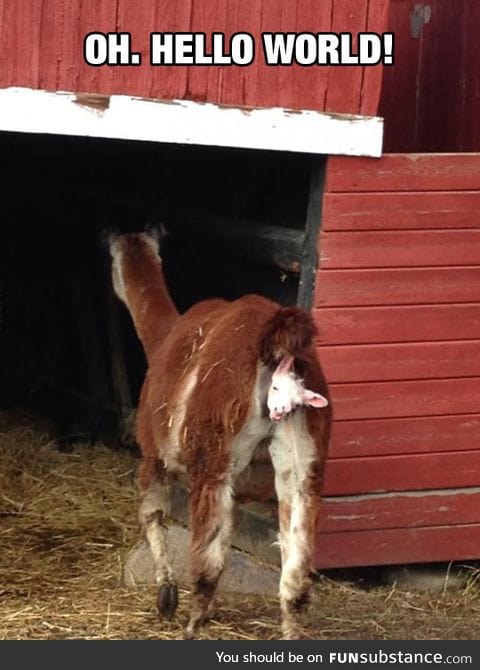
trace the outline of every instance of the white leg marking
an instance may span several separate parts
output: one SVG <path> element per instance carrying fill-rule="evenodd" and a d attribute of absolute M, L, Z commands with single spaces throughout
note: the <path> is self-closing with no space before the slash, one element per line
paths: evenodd
<path fill-rule="evenodd" d="M 311 466 L 316 456 L 315 445 L 307 429 L 304 410 L 297 410 L 288 420 L 279 423 L 276 427 L 270 448 L 270 452 L 275 472 L 275 483 L 279 504 L 283 509 L 284 515 L 290 509 L 290 519 L 281 518 L 279 539 L 282 553 L 282 571 L 280 583 L 280 595 L 282 600 L 293 600 L 301 594 L 307 578 L 312 548 L 308 534 L 310 507 L 308 494 L 305 489 Z"/>
<path fill-rule="evenodd" d="M 167 558 L 167 528 L 160 525 L 157 520 L 149 522 L 146 526 L 145 533 L 154 559 L 155 569 L 155 577 L 157 585 L 161 585 L 166 581 L 172 582 L 173 573 Z"/>
<path fill-rule="evenodd" d="M 303 581 L 308 575 L 310 564 L 312 549 L 308 535 L 306 526 L 307 496 L 295 493 L 291 510 L 290 528 L 287 540 L 287 555 L 286 560 L 282 567 L 282 572 L 280 584 L 280 595 L 287 600 L 295 599 L 301 590 L 303 585 Z"/>
<path fill-rule="evenodd" d="M 218 508 L 217 512 L 219 529 L 217 534 L 208 547 L 205 554 L 207 565 L 211 566 L 214 572 L 223 571 L 226 553 L 229 548 L 233 521 L 232 516 L 233 506 L 234 502 L 232 485 L 229 479 L 218 491 Z"/>
<path fill-rule="evenodd" d="M 161 482 L 155 479 L 151 484 L 143 497 L 140 507 L 139 514 L 140 522 L 145 534 L 153 556 L 155 568 L 155 575 L 157 584 L 161 584 L 165 581 L 172 581 L 172 570 L 168 563 L 167 554 L 167 529 L 163 524 L 163 518 L 169 514 L 170 510 L 170 505 L 169 486 L 167 481 Z"/>

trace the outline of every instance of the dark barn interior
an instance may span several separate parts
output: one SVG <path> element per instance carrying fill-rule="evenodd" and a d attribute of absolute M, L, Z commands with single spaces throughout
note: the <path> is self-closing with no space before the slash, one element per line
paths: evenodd
<path fill-rule="evenodd" d="M 163 222 L 169 233 L 162 251 L 167 282 L 181 312 L 203 298 L 219 296 L 231 299 L 250 292 L 259 292 L 284 304 L 309 304 L 313 287 L 307 272 L 315 266 L 315 222 L 320 217 L 312 208 L 309 186 L 311 173 L 322 168 L 309 156 L 274 152 L 194 147 L 127 141 L 0 132 L 2 241 L 0 256 L 2 388 L 1 407 L 30 409 L 48 418 L 65 445 L 77 439 L 124 439 L 132 426 L 127 425 L 146 369 L 143 354 L 126 311 L 111 294 L 108 257 L 101 241 L 104 229 L 114 226 L 122 231 L 142 230 L 148 222 Z"/>

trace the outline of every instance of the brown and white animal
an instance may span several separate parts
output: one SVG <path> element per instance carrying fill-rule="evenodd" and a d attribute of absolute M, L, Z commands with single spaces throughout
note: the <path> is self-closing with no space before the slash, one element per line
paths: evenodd
<path fill-rule="evenodd" d="M 315 328 L 310 314 L 297 308 L 285 308 L 255 294 L 230 302 L 218 299 L 201 302 L 179 317 L 166 288 L 158 253 L 159 235 L 151 233 L 113 235 L 109 238 L 114 289 L 130 311 L 147 356 L 148 368 L 137 413 L 137 438 L 143 457 L 138 477 L 141 496 L 140 521 L 154 557 L 159 613 L 170 618 L 178 605 L 174 573 L 167 560 L 165 520 L 170 511 L 169 486 L 176 473 L 185 473 L 188 486 L 191 550 L 192 606 L 185 636 L 194 637 L 210 613 L 217 584 L 223 570 L 230 543 L 236 479 L 250 462 L 258 445 L 267 441 L 274 470 L 279 510 L 279 535 L 282 563 L 280 594 L 283 637 L 292 640 L 300 635 L 299 613 L 308 596 L 312 555 L 331 421 L 328 391 L 314 348 Z"/>

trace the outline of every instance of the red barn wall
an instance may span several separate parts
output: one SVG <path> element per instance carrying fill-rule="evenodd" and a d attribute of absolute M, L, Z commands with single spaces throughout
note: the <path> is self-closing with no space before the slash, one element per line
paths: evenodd
<path fill-rule="evenodd" d="M 115 0 L 4 0 L 0 0 L 0 87 L 19 86 L 43 89 L 110 94 L 125 94 L 164 99 L 182 98 L 233 105 L 323 110 L 373 115 L 377 112 L 383 67 L 269 67 L 263 64 L 260 36 L 263 31 L 359 32 L 363 31 L 384 32 L 387 24 L 389 0 L 230 0 Z M 253 65 L 246 67 L 153 67 L 149 65 L 149 34 L 153 31 L 219 31 L 228 35 L 240 31 L 250 32 L 256 38 L 257 56 Z M 131 31 L 134 50 L 142 52 L 143 64 L 138 67 L 91 67 L 82 62 L 84 36 L 91 31 Z"/>
<path fill-rule="evenodd" d="M 480 230 L 480 154 L 390 154 L 379 159 L 329 158 L 319 246 L 320 267 L 317 276 L 314 314 L 320 331 L 319 352 L 332 392 L 335 417 L 332 446 L 325 483 L 326 515 L 319 537 L 317 559 L 318 567 L 454 560 L 480 557 Z"/>
<path fill-rule="evenodd" d="M 392 0 L 390 8 L 389 30 L 395 32 L 395 65 L 385 68 L 379 114 L 386 119 L 384 150 L 388 152 L 445 152 L 480 151 L 480 41 L 478 37 L 480 29 L 480 1 L 472 0 Z"/>

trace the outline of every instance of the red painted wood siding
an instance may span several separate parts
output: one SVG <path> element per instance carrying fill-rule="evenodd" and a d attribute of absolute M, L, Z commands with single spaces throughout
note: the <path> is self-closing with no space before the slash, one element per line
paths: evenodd
<path fill-rule="evenodd" d="M 314 32 L 384 32 L 387 27 L 389 0 L 227 0 L 136 0 L 42 0 L 0 0 L 0 87 L 19 86 L 44 89 L 111 94 L 128 94 L 163 99 L 182 98 L 226 104 L 267 107 L 276 106 L 376 115 L 381 88 L 382 67 L 269 67 L 264 64 L 260 34 L 265 31 Z M 153 32 L 184 31 L 224 32 L 228 36 L 238 31 L 251 33 L 256 39 L 257 55 L 253 65 L 246 67 L 153 67 L 149 65 L 149 33 Z M 90 67 L 82 62 L 83 38 L 90 31 L 129 31 L 134 49 L 142 54 L 142 65 L 138 67 Z"/>
<path fill-rule="evenodd" d="M 323 199 L 314 313 L 319 329 L 319 353 L 332 390 L 335 418 L 332 445 L 325 481 L 326 515 L 319 530 L 317 565 L 321 567 L 480 558 L 480 535 L 474 533 L 480 521 L 480 321 L 480 154 L 417 154 L 413 155 L 386 155 L 380 159 L 332 158 L 328 160 L 326 186 Z"/>
<path fill-rule="evenodd" d="M 475 0 L 391 0 L 389 29 L 395 33 L 395 64 L 385 69 L 380 108 L 380 115 L 385 116 L 385 151 L 422 152 L 480 151 L 480 44 L 478 38 L 480 27 L 480 3 Z"/>

